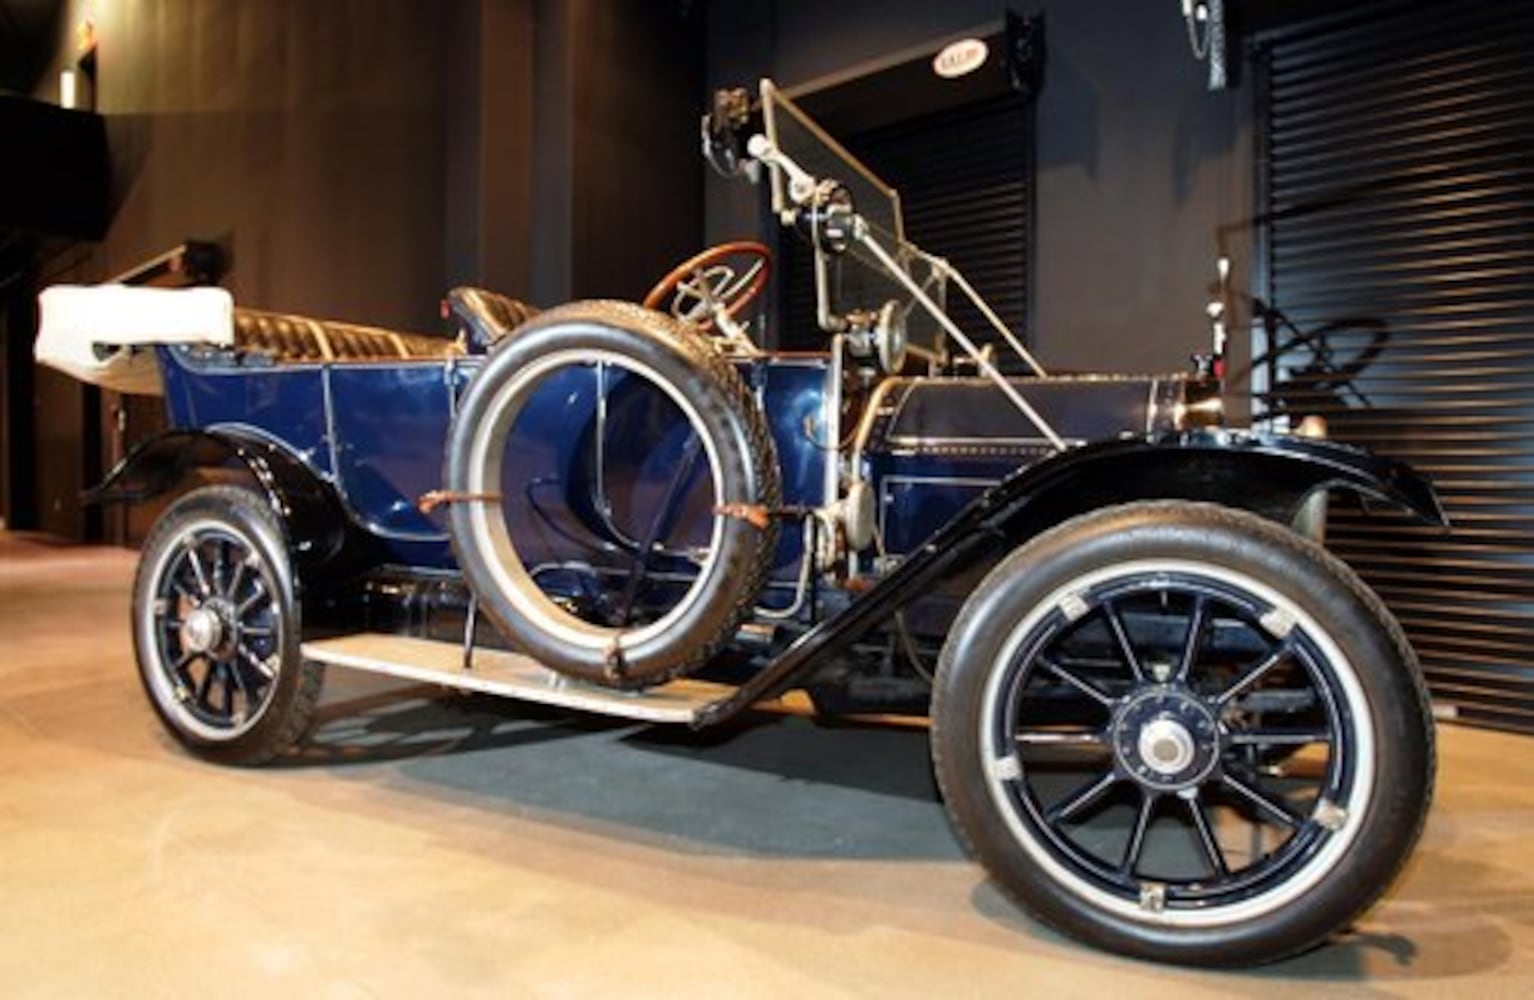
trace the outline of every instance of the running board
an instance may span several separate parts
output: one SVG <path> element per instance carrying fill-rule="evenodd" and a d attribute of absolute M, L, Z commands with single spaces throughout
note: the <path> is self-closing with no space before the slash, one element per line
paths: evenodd
<path fill-rule="evenodd" d="M 622 691 L 591 684 L 555 672 L 524 655 L 496 649 L 475 648 L 471 669 L 464 670 L 464 650 L 460 644 L 380 633 L 359 633 L 304 643 L 300 652 L 306 660 L 538 703 L 651 722 L 692 724 L 704 708 L 735 693 L 736 687 L 686 678 L 638 691 Z"/>

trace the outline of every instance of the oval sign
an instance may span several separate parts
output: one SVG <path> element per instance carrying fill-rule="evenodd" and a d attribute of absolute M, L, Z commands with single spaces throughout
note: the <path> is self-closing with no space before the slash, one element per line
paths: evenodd
<path fill-rule="evenodd" d="M 988 46 L 983 40 L 976 38 L 967 38 L 952 43 L 941 50 L 933 59 L 933 70 L 940 78 L 951 79 L 961 77 L 975 71 L 984 64 L 988 56 Z"/>

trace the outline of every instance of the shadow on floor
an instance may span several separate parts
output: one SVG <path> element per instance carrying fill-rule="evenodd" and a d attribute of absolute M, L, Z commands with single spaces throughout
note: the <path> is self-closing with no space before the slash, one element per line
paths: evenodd
<path fill-rule="evenodd" d="M 330 768 L 339 777 L 362 774 L 375 781 L 380 768 L 410 784 L 412 795 L 472 796 L 485 808 L 547 813 L 553 821 L 620 831 L 625 839 L 649 840 L 692 851 L 819 857 L 954 859 L 961 856 L 946 823 L 932 777 L 925 730 L 844 723 L 825 725 L 800 717 L 756 713 L 700 734 L 681 727 L 645 725 L 479 695 L 446 693 L 432 686 L 369 690 L 368 682 L 347 677 L 324 703 L 311 736 L 276 768 Z"/>

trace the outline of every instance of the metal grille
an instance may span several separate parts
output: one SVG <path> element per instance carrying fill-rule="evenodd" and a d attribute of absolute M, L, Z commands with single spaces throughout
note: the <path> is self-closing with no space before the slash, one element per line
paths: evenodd
<path fill-rule="evenodd" d="M 842 138 L 848 149 L 900 192 L 906 236 L 927 251 L 946 257 L 965 275 L 1015 333 L 1027 340 L 1034 163 L 1031 104 L 1010 93 L 954 110 Z M 782 241 L 784 276 L 781 295 L 784 347 L 824 346 L 815 322 L 811 250 L 795 237 Z M 982 316 L 962 296 L 950 294 L 951 315 L 960 328 L 983 344 L 998 339 Z M 1012 357 L 1003 344 L 998 358 Z"/>
<path fill-rule="evenodd" d="M 1433 477 L 1455 526 L 1447 536 L 1392 515 L 1334 508 L 1329 541 L 1379 592 L 1399 617 L 1422 658 L 1437 706 L 1471 722 L 1534 731 L 1534 60 L 1534 6 L 1517 0 L 1487 0 L 1474 4 L 1378 4 L 1338 19 L 1269 39 L 1258 52 L 1263 84 L 1266 295 L 1272 307 L 1256 336 L 1257 410 L 1292 418 L 1314 413 L 1327 417 L 1332 436 L 1408 461 Z"/>

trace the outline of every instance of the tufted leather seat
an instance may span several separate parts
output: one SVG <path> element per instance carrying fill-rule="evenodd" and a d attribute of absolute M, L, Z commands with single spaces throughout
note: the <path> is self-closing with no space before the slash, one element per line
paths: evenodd
<path fill-rule="evenodd" d="M 240 350 L 262 354 L 277 362 L 378 361 L 417 358 L 443 358 L 461 354 L 455 341 L 338 322 L 242 308 L 234 309 L 235 347 Z"/>
<path fill-rule="evenodd" d="M 539 310 L 531 305 L 486 289 L 460 285 L 450 290 L 445 300 L 446 309 L 461 323 L 470 353 L 485 353 L 519 326 L 538 314 Z"/>

